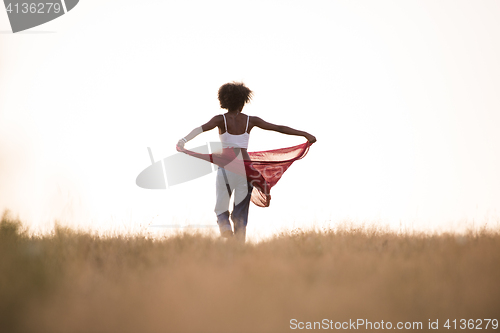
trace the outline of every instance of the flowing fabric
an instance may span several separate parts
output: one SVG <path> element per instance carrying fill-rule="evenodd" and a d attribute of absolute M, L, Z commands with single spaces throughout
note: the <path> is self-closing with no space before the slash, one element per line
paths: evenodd
<path fill-rule="evenodd" d="M 286 170 L 296 161 L 305 157 L 312 143 L 307 142 L 296 146 L 265 151 L 249 152 L 250 160 L 243 160 L 241 153 L 239 148 L 224 148 L 221 153 L 205 154 L 197 153 L 178 146 L 177 150 L 187 154 L 213 163 L 229 171 L 237 173 L 242 175 L 246 175 L 248 181 L 253 187 L 251 201 L 256 205 L 260 207 L 268 207 L 270 204 L 270 189 L 279 181 Z"/>

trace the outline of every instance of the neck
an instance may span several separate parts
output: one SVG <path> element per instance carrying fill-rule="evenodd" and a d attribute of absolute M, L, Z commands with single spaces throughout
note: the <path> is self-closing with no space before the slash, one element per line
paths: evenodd
<path fill-rule="evenodd" d="M 240 109 L 232 110 L 228 110 L 228 113 L 232 114 L 237 115 L 242 112 L 242 108 Z"/>

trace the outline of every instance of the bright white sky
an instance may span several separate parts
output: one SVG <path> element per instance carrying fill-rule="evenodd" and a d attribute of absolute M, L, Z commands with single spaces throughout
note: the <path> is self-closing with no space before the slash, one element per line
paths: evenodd
<path fill-rule="evenodd" d="M 217 99 L 218 86 L 230 81 L 243 81 L 256 93 L 253 101 L 243 111 L 271 122 L 311 132 L 318 140 L 305 159 L 295 163 L 274 189 L 271 207 L 264 209 L 251 206 L 249 233 L 284 226 L 319 224 L 347 219 L 424 227 L 441 226 L 466 220 L 477 224 L 497 223 L 500 210 L 500 25 L 500 1 L 172 1 L 82 0 L 72 11 L 60 18 L 20 34 L 11 34 L 6 12 L 0 9 L 0 207 L 9 208 L 34 225 L 56 218 L 98 227 L 130 228 L 136 224 L 175 223 L 215 224 L 215 174 L 165 190 L 144 190 L 135 185 L 136 176 L 151 163 L 146 147 L 151 147 L 156 160 L 174 154 L 177 140 L 221 111 Z M 248 150 L 265 150 L 303 143 L 304 139 L 253 129 Z M 187 145 L 192 148 L 217 139 L 216 130 L 199 136 Z"/>

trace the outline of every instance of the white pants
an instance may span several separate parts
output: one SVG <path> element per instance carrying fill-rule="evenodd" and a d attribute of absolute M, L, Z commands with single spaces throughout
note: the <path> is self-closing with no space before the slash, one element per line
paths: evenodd
<path fill-rule="evenodd" d="M 216 199 L 217 199 L 215 211 L 217 215 L 217 221 L 222 237 L 229 237 L 233 236 L 240 241 L 245 242 L 246 232 L 246 228 L 248 220 L 249 205 L 251 200 L 252 186 L 247 181 L 246 176 L 242 176 L 225 170 L 226 175 L 229 186 L 229 191 L 224 176 L 223 169 L 219 169 L 216 181 Z M 229 205 L 230 195 L 228 192 L 234 193 L 234 204 L 232 213 L 229 215 Z M 234 226 L 234 234 L 230 221 L 230 217 Z"/>
<path fill-rule="evenodd" d="M 239 175 L 235 173 L 225 170 L 231 192 L 234 196 L 234 205 L 236 206 L 245 200 L 249 192 L 247 180 L 246 176 Z M 216 183 L 216 204 L 214 210 L 217 216 L 229 210 L 229 206 L 230 198 L 224 177 L 220 167 L 217 172 Z"/>

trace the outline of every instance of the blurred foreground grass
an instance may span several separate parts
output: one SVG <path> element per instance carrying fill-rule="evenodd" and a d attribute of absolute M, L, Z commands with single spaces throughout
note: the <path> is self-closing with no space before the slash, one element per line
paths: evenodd
<path fill-rule="evenodd" d="M 104 237 L 57 227 L 51 235 L 34 237 L 23 231 L 21 223 L 4 214 L 0 226 L 0 332 L 290 332 L 290 319 L 305 322 L 320 321 L 326 319 L 336 322 L 363 319 L 380 322 L 422 322 L 425 332 L 429 321 L 439 319 L 441 327 L 446 319 L 461 319 L 500 318 L 500 236 L 498 232 L 481 231 L 460 235 L 399 234 L 373 229 L 358 229 L 347 226 L 334 231 L 295 231 L 255 244 L 241 244 L 196 234 L 180 234 L 176 236 L 152 238 L 146 235 Z"/>

